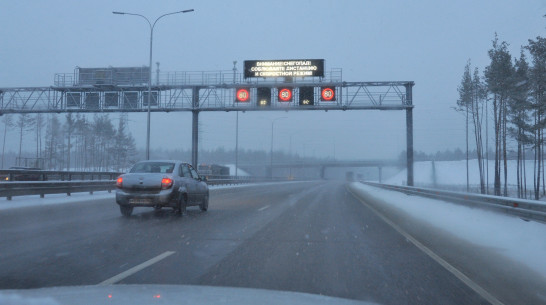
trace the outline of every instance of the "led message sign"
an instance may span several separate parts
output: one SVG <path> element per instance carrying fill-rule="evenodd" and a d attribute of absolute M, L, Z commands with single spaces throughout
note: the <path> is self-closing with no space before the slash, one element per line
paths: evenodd
<path fill-rule="evenodd" d="M 263 87 L 258 87 L 257 90 L 257 105 L 261 107 L 270 106 L 271 104 L 271 88 Z"/>
<path fill-rule="evenodd" d="M 305 106 L 310 105 L 308 106 L 314 105 L 314 87 L 300 87 L 299 90 L 299 105 Z"/>
<path fill-rule="evenodd" d="M 269 78 L 284 77 L 324 77 L 324 59 L 304 59 L 300 60 L 244 60 L 244 78 L 259 77 Z"/>

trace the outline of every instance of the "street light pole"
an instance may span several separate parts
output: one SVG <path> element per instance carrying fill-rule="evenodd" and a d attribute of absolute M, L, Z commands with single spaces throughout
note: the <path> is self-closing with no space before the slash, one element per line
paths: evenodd
<path fill-rule="evenodd" d="M 238 139 L 239 111 L 236 111 L 236 136 L 235 155 L 235 176 L 238 177 Z M 236 79 L 237 66 L 236 68 L 237 61 L 233 61 L 233 66 L 234 64 L 233 71 L 233 82 L 235 85 Z"/>
<path fill-rule="evenodd" d="M 271 141 L 270 160 L 270 178 L 273 178 L 273 166 L 272 168 L 273 160 L 273 144 L 274 124 L 276 120 L 288 118 L 286 117 L 279 117 L 272 120 L 271 129 Z"/>
<path fill-rule="evenodd" d="M 187 10 L 179 11 L 165 14 L 160 16 L 155 20 L 152 25 L 148 18 L 140 14 L 129 13 L 125 12 L 114 11 L 113 14 L 126 15 L 138 16 L 144 18 L 147 22 L 150 28 L 150 35 L 149 58 L 149 69 L 148 92 L 148 96 L 147 101 L 148 105 L 147 114 L 147 127 L 146 150 L 146 159 L 149 160 L 150 158 L 150 129 L 151 107 L 151 95 L 152 73 L 152 61 L 153 31 L 158 20 L 166 16 L 180 13 L 184 13 L 193 12 L 195 9 L 189 9 Z"/>

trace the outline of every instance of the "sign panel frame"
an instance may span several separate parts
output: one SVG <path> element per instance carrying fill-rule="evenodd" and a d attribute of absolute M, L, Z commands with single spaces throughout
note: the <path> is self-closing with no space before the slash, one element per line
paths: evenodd
<path fill-rule="evenodd" d="M 324 77 L 324 59 L 296 59 L 292 60 L 244 60 L 244 78 L 268 78 L 291 77 Z"/>

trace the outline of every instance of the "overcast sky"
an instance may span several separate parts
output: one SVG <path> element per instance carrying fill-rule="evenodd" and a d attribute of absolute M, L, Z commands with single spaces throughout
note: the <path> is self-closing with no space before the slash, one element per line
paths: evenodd
<path fill-rule="evenodd" d="M 253 0 L 211 1 L 182 1 L 178 0 L 144 1 L 121 0 L 67 1 L 51 0 L 45 1 L 3 0 L 0 15 L 0 87 L 51 86 L 55 73 L 72 73 L 75 67 L 120 67 L 148 65 L 149 28 L 143 19 L 133 16 L 113 15 L 112 10 L 143 14 L 153 19 L 165 13 L 193 8 L 196 12 L 169 16 L 160 20 L 154 31 L 153 62 L 160 62 L 160 71 L 196 71 L 231 70 L 235 59 L 241 72 L 244 59 L 290 59 L 325 58 L 326 70 L 342 68 L 344 81 L 414 81 L 414 149 L 428 152 L 465 147 L 464 116 L 452 110 L 458 97 L 457 91 L 467 59 L 482 70 L 490 62 L 487 54 L 496 31 L 500 40 L 508 41 L 513 58 L 519 55 L 520 46 L 527 44 L 528 39 L 546 35 L 546 0 L 444 1 L 370 1 L 358 0 L 257 1 Z M 405 147 L 405 112 L 356 111 L 336 112 L 246 112 L 239 115 L 240 145 L 242 149 L 270 149 L 271 121 L 278 117 L 287 117 L 275 123 L 275 149 L 291 150 L 301 155 L 347 159 L 396 158 Z M 152 113 L 152 147 L 191 148 L 191 113 Z M 200 148 L 211 149 L 218 147 L 232 149 L 235 145 L 235 113 L 201 113 Z M 140 147 L 145 145 L 146 122 L 144 114 L 130 114 L 130 128 Z M 17 132 L 10 131 L 8 143 L 18 145 Z"/>

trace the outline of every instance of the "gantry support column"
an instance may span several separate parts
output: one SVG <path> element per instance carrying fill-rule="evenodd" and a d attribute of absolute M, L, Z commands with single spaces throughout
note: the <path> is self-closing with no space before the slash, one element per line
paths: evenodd
<path fill-rule="evenodd" d="M 320 173 L 320 177 L 323 181 L 325 179 L 326 167 L 327 166 L 321 166 Z"/>
<path fill-rule="evenodd" d="M 198 159 L 198 136 L 199 132 L 198 127 L 199 105 L 199 87 L 193 87 L 192 90 L 192 108 L 193 106 L 192 115 L 192 165 L 197 171 Z"/>
<path fill-rule="evenodd" d="M 406 92 L 406 105 L 412 106 L 406 109 L 406 116 L 407 148 L 407 186 L 414 186 L 414 176 L 413 167 L 414 163 L 413 154 L 413 119 L 412 112 L 413 108 L 412 97 L 412 91 L 413 83 L 405 84 Z"/>

